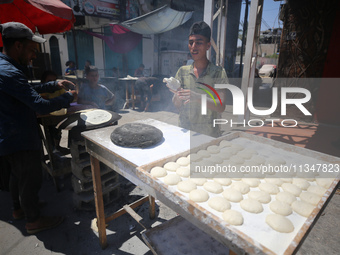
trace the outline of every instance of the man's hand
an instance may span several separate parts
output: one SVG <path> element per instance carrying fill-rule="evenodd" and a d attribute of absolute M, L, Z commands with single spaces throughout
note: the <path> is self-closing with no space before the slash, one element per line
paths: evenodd
<path fill-rule="evenodd" d="M 77 102 L 77 91 L 75 90 L 69 90 L 68 92 L 72 93 L 72 94 L 74 97 L 73 102 Z"/>
<path fill-rule="evenodd" d="M 191 101 L 198 101 L 200 99 L 200 95 L 197 93 L 187 89 L 181 89 L 177 91 L 177 97 L 185 104 L 189 103 Z"/>
<path fill-rule="evenodd" d="M 60 80 L 62 81 L 58 81 L 58 86 L 61 88 L 63 88 L 68 91 L 68 90 L 72 90 L 76 89 L 76 88 L 75 84 L 67 80 Z"/>

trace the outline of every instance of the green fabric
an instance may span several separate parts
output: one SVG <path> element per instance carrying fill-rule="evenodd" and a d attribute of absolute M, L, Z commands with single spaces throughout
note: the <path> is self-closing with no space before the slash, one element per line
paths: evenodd
<path fill-rule="evenodd" d="M 217 103 L 220 104 L 220 103 L 216 95 L 210 89 L 203 85 L 197 82 L 204 83 L 211 86 L 211 87 L 215 87 L 215 84 L 229 84 L 228 79 L 224 68 L 217 66 L 210 62 L 199 78 L 196 78 L 193 72 L 193 65 L 182 66 L 178 71 L 175 78 L 181 82 L 183 89 L 189 89 L 199 94 L 207 94 L 203 89 L 208 89 L 214 96 Z M 220 126 L 213 127 L 213 119 L 221 119 L 221 114 L 217 112 L 207 109 L 207 115 L 201 115 L 201 102 L 189 102 L 188 104 L 184 105 L 180 108 L 179 119 L 179 126 L 199 133 L 215 137 L 221 136 Z M 206 98 L 211 98 L 208 94 Z M 226 102 L 221 102 L 224 104 Z"/>

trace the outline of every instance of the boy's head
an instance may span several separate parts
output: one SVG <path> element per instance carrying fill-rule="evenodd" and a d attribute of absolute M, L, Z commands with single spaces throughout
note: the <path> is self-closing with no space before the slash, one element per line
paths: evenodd
<path fill-rule="evenodd" d="M 193 24 L 190 29 L 189 36 L 189 45 L 188 45 L 191 56 L 194 61 L 198 61 L 202 60 L 205 61 L 207 60 L 206 53 L 209 49 L 211 45 L 210 40 L 211 34 L 211 30 L 209 26 L 203 21 L 201 21 Z"/>
<path fill-rule="evenodd" d="M 208 24 L 203 21 L 198 21 L 200 22 L 196 22 L 191 26 L 189 34 L 189 38 L 192 35 L 201 35 L 207 38 L 208 42 L 210 42 L 211 34 L 211 30 Z"/>
<path fill-rule="evenodd" d="M 97 68 L 94 66 L 90 66 L 87 71 L 86 73 L 86 77 L 89 82 L 90 87 L 94 87 L 98 85 L 99 77 L 99 75 L 98 68 Z"/>
<path fill-rule="evenodd" d="M 43 83 L 51 81 L 53 81 L 57 80 L 57 75 L 54 71 L 50 70 L 46 70 L 48 71 L 44 71 L 41 77 L 41 82 Z"/>

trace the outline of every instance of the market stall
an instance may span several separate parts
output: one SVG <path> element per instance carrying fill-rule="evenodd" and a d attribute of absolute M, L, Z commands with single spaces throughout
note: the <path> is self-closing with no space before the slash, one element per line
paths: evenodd
<path fill-rule="evenodd" d="M 164 143 L 148 149 L 136 149 L 122 148 L 113 144 L 109 138 L 113 128 L 102 129 L 95 132 L 91 131 L 83 133 L 86 143 L 87 150 L 91 155 L 93 165 L 92 170 L 97 189 L 95 191 L 97 202 L 97 214 L 100 242 L 103 248 L 107 245 L 106 241 L 105 224 L 109 221 L 105 218 L 100 196 L 100 180 L 96 179 L 95 175 L 98 170 L 98 159 L 111 167 L 135 184 L 141 187 L 150 195 L 156 198 L 179 214 L 194 225 L 238 254 L 291 254 L 296 252 L 332 196 L 339 181 L 338 174 L 325 178 L 311 177 L 304 181 L 310 186 L 318 186 L 323 185 L 324 191 L 314 205 L 309 207 L 310 211 L 303 216 L 298 210 L 294 210 L 286 217 L 294 228 L 285 233 L 273 229 L 266 221 L 267 217 L 271 212 L 270 204 L 262 204 L 261 211 L 254 213 L 246 212 L 239 202 L 231 202 L 231 208 L 243 215 L 242 224 L 236 225 L 227 223 L 222 213 L 210 208 L 207 202 L 194 202 L 188 192 L 184 192 L 176 185 L 165 184 L 163 177 L 155 177 L 149 172 L 156 166 L 163 167 L 166 163 L 175 162 L 180 158 L 189 156 L 203 150 L 207 151 L 208 146 L 220 146 L 222 141 L 230 142 L 238 147 L 256 148 L 258 153 L 263 157 L 270 157 L 274 153 L 283 153 L 287 160 L 286 165 L 297 164 L 301 161 L 306 162 L 319 162 L 320 164 L 333 165 L 339 164 L 338 158 L 260 137 L 255 136 L 240 132 L 236 132 L 220 138 L 215 139 L 201 135 L 203 139 L 194 139 L 201 144 L 190 145 L 190 132 L 186 130 L 153 120 L 148 120 L 144 122 L 154 125 L 164 132 Z M 267 180 L 259 178 L 259 183 L 255 186 L 250 187 L 248 191 L 242 194 L 242 199 L 247 200 L 249 191 L 259 191 L 260 184 L 267 183 Z M 228 185 L 222 185 L 223 192 L 231 185 L 240 186 L 241 179 L 233 178 Z M 277 186 L 277 192 L 270 194 L 271 202 L 275 200 L 277 194 L 283 191 L 284 186 Z M 221 195 L 222 191 L 218 193 L 208 192 L 209 199 Z M 300 191 L 296 200 L 300 201 L 299 195 L 308 191 Z M 304 175 L 291 175 L 295 177 L 304 178 Z M 196 190 L 204 190 L 201 186 L 197 185 Z M 319 184 L 319 179 L 323 180 L 323 184 Z M 183 182 L 189 177 L 182 177 Z M 214 181 L 207 179 L 208 183 Z"/>

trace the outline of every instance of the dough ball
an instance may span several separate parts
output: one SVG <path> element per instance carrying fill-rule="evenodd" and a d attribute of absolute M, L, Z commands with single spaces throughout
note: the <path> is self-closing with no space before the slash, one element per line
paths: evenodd
<path fill-rule="evenodd" d="M 222 140 L 219 145 L 221 148 L 227 147 L 231 147 L 232 145 L 232 143 L 231 142 L 226 140 Z"/>
<path fill-rule="evenodd" d="M 233 210 L 227 210 L 223 213 L 222 217 L 226 222 L 232 225 L 242 225 L 243 223 L 243 217 L 241 213 L 237 211 Z"/>
<path fill-rule="evenodd" d="M 205 182 L 203 186 L 205 190 L 207 190 L 209 192 L 217 194 L 222 192 L 223 190 L 222 185 L 216 182 Z"/>
<path fill-rule="evenodd" d="M 294 179 L 290 178 L 279 178 L 285 183 L 292 183 L 292 180 Z"/>
<path fill-rule="evenodd" d="M 269 193 L 262 191 L 250 191 L 248 194 L 248 198 L 259 201 L 260 203 L 264 203 L 266 204 L 270 202 L 271 200 L 271 195 L 270 197 Z"/>
<path fill-rule="evenodd" d="M 321 198 L 319 195 L 306 191 L 307 192 L 303 192 L 300 194 L 300 198 L 303 202 L 304 201 L 313 205 L 317 205 L 319 202 Z"/>
<path fill-rule="evenodd" d="M 271 183 L 277 185 L 277 186 L 281 186 L 283 183 L 283 181 L 279 178 L 265 178 L 265 180 L 267 183 Z"/>
<path fill-rule="evenodd" d="M 316 183 L 320 186 L 324 188 L 328 189 L 334 180 L 333 178 L 316 178 Z"/>
<path fill-rule="evenodd" d="M 213 180 L 218 183 L 224 186 L 229 186 L 232 182 L 230 178 L 214 178 Z"/>
<path fill-rule="evenodd" d="M 243 198 L 242 193 L 239 191 L 232 188 L 231 188 L 224 190 L 222 194 L 224 198 L 225 198 L 229 201 L 234 202 L 240 202 Z"/>
<path fill-rule="evenodd" d="M 259 189 L 270 194 L 275 194 L 279 193 L 280 190 L 279 189 L 277 185 L 270 183 L 260 183 L 259 185 Z"/>
<path fill-rule="evenodd" d="M 251 159 L 251 161 L 256 162 L 258 165 L 263 164 L 265 163 L 266 159 L 264 157 L 256 155 L 254 155 Z"/>
<path fill-rule="evenodd" d="M 220 151 L 219 155 L 222 155 L 224 159 L 228 159 L 233 156 L 233 155 L 237 153 L 238 152 L 235 152 L 232 148 L 228 147 L 224 147 L 226 148 L 222 148 Z"/>
<path fill-rule="evenodd" d="M 186 157 L 181 157 L 177 159 L 176 163 L 180 165 L 181 166 L 186 166 L 190 164 L 190 159 L 189 159 Z"/>
<path fill-rule="evenodd" d="M 182 177 L 189 177 L 190 175 L 190 168 L 186 167 L 180 167 L 176 170 L 176 174 Z"/>
<path fill-rule="evenodd" d="M 237 156 L 232 156 L 230 159 L 231 164 L 235 164 L 233 165 L 237 164 L 241 164 L 244 163 L 245 160 L 241 157 L 236 155 Z"/>
<path fill-rule="evenodd" d="M 232 180 L 237 181 L 241 181 L 243 179 L 241 178 L 232 178 Z"/>
<path fill-rule="evenodd" d="M 275 214 L 268 214 L 266 218 L 266 223 L 273 229 L 279 232 L 284 233 L 290 233 L 294 231 L 294 227 L 291 221 L 285 217 L 281 215 Z"/>
<path fill-rule="evenodd" d="M 207 179 L 205 178 L 190 178 L 190 180 L 196 184 L 196 185 L 201 186 L 206 182 L 207 182 Z"/>
<path fill-rule="evenodd" d="M 197 185 L 193 182 L 190 180 L 184 180 L 186 181 L 182 181 L 177 184 L 177 188 L 181 191 L 187 193 L 191 193 L 189 192 L 197 188 Z"/>
<path fill-rule="evenodd" d="M 202 159 L 202 157 L 200 155 L 196 154 L 190 154 L 189 157 L 190 155 L 190 159 L 189 160 L 193 162 L 196 162 Z"/>
<path fill-rule="evenodd" d="M 306 189 L 310 186 L 309 182 L 304 179 L 298 178 L 294 178 L 292 183 L 297 186 L 301 189 L 304 190 L 308 190 Z"/>
<path fill-rule="evenodd" d="M 174 172 L 181 166 L 175 162 L 169 162 L 167 163 L 163 166 L 165 170 L 166 169 L 168 171 Z"/>
<path fill-rule="evenodd" d="M 190 190 L 189 197 L 190 199 L 195 202 L 206 202 L 209 198 L 209 196 L 207 192 L 203 190 L 199 189 L 195 189 L 191 191 Z"/>
<path fill-rule="evenodd" d="M 261 183 L 259 179 L 255 178 L 242 178 L 242 181 L 251 187 L 256 187 Z"/>
<path fill-rule="evenodd" d="M 315 178 L 303 178 L 306 180 L 310 182 L 316 181 L 315 180 Z"/>
<path fill-rule="evenodd" d="M 211 157 L 210 157 L 207 159 L 213 162 L 215 163 L 213 164 L 220 164 L 225 160 L 218 154 L 212 154 Z"/>
<path fill-rule="evenodd" d="M 302 190 L 300 189 L 302 188 L 300 188 L 295 185 L 291 183 L 283 183 L 281 186 L 283 190 L 292 194 L 295 196 L 299 196 Z"/>
<path fill-rule="evenodd" d="M 271 210 L 275 213 L 280 215 L 287 216 L 291 214 L 292 213 L 292 209 L 290 205 L 287 203 L 278 200 L 271 202 L 269 206 Z"/>
<path fill-rule="evenodd" d="M 157 167 L 152 168 L 150 172 L 150 174 L 154 177 L 158 178 L 163 177 L 167 175 L 167 171 L 164 168 L 160 167 L 157 166 Z"/>
<path fill-rule="evenodd" d="M 197 152 L 197 156 L 198 154 L 203 160 L 203 158 L 207 158 L 210 157 L 210 153 L 206 150 L 200 150 Z"/>
<path fill-rule="evenodd" d="M 266 164 L 268 165 L 275 166 L 285 165 L 286 163 L 286 162 L 283 158 L 279 157 L 270 157 L 270 158 L 266 160 Z"/>
<path fill-rule="evenodd" d="M 295 201 L 297 200 L 295 196 L 292 194 L 288 192 L 284 191 L 285 192 L 279 192 L 276 196 L 276 200 L 283 202 L 284 202 L 290 205 Z"/>
<path fill-rule="evenodd" d="M 220 150 L 219 146 L 215 145 L 210 145 L 212 146 L 207 147 L 207 151 L 211 153 L 212 154 L 216 154 L 220 152 Z"/>
<path fill-rule="evenodd" d="M 323 196 L 327 190 L 327 189 L 324 188 L 320 186 L 316 185 L 310 185 L 312 186 L 308 187 L 307 191 L 315 194 L 321 196 Z"/>
<path fill-rule="evenodd" d="M 297 213 L 302 216 L 307 217 L 311 214 L 314 209 L 314 206 L 306 202 L 302 201 L 296 201 L 292 203 L 292 209 Z"/>
<path fill-rule="evenodd" d="M 250 189 L 249 185 L 241 181 L 242 182 L 235 182 L 231 184 L 231 186 L 232 188 L 237 190 L 241 192 L 243 194 L 245 194 L 249 192 L 250 190 Z"/>
<path fill-rule="evenodd" d="M 243 151 L 239 151 L 236 155 L 244 159 L 248 159 L 252 158 L 253 154 L 253 153 L 245 151 L 246 150 L 241 150 Z"/>
<path fill-rule="evenodd" d="M 214 197 L 210 199 L 209 198 L 208 204 L 211 208 L 217 211 L 222 212 L 223 212 L 231 208 L 230 202 L 224 198 L 222 197 Z"/>
<path fill-rule="evenodd" d="M 236 151 L 240 151 L 244 149 L 245 148 L 241 145 L 237 144 L 232 144 L 231 148 L 232 146 L 232 150 L 233 149 Z"/>
<path fill-rule="evenodd" d="M 176 185 L 182 180 L 181 177 L 176 174 L 170 174 L 164 177 L 164 183 L 168 185 Z"/>
<path fill-rule="evenodd" d="M 240 203 L 241 208 L 246 211 L 252 213 L 261 213 L 263 211 L 263 207 L 261 203 L 259 201 L 252 199 L 244 199 L 246 200 L 242 200 Z"/>

